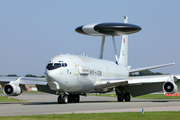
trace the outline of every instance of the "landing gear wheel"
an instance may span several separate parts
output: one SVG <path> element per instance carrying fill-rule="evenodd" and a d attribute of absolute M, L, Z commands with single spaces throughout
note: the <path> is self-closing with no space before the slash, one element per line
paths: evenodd
<path fill-rule="evenodd" d="M 131 98 L 130 97 L 130 93 L 127 92 L 124 96 L 125 97 L 125 101 L 128 102 L 129 102 Z"/>
<path fill-rule="evenodd" d="M 70 94 L 68 97 L 68 103 L 72 103 L 73 101 L 73 95 Z"/>
<path fill-rule="evenodd" d="M 59 95 L 57 100 L 58 104 L 62 104 L 62 97 L 64 96 L 60 95 Z"/>
<path fill-rule="evenodd" d="M 118 103 L 119 102 L 123 102 L 123 95 L 119 93 L 117 96 Z"/>
<path fill-rule="evenodd" d="M 74 102 L 76 103 L 80 101 L 80 96 L 78 95 L 74 95 Z"/>
<path fill-rule="evenodd" d="M 64 104 L 67 104 L 68 102 L 68 96 L 65 95 L 62 100 L 63 105 Z"/>

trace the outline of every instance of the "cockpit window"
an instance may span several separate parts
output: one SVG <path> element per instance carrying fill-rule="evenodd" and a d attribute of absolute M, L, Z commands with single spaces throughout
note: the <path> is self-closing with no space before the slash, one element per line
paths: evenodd
<path fill-rule="evenodd" d="M 61 63 L 54 63 L 54 66 L 60 66 L 61 68 Z"/>
<path fill-rule="evenodd" d="M 48 66 L 53 66 L 53 63 L 48 63 L 47 67 Z"/>
<path fill-rule="evenodd" d="M 62 63 L 62 67 L 67 67 L 67 63 Z"/>
<path fill-rule="evenodd" d="M 56 69 L 62 67 L 67 67 L 67 63 L 48 63 L 46 67 L 49 71 L 50 70 Z"/>
<path fill-rule="evenodd" d="M 67 65 L 67 63 L 65 63 L 65 68 Z"/>

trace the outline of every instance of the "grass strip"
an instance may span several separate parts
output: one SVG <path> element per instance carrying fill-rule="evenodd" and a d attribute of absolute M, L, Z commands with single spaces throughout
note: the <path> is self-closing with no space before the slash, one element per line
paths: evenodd
<path fill-rule="evenodd" d="M 43 120 L 41 119 L 46 120 L 52 119 L 55 120 L 121 120 L 119 119 L 126 120 L 170 120 L 168 119 L 175 120 L 179 120 L 180 118 L 180 111 L 168 111 L 166 112 L 147 112 L 143 113 L 139 112 L 130 112 L 112 113 L 88 113 L 90 114 L 81 113 L 75 114 L 77 113 L 65 114 L 59 114 L 45 115 L 41 115 L 23 116 L 16 116 L 0 117 L 1 120 Z"/>
<path fill-rule="evenodd" d="M 163 94 L 149 94 L 140 96 L 136 97 L 133 98 L 149 99 L 180 99 L 180 96 L 166 96 Z M 87 94 L 90 96 L 96 96 L 109 97 L 117 97 L 116 94 Z"/>

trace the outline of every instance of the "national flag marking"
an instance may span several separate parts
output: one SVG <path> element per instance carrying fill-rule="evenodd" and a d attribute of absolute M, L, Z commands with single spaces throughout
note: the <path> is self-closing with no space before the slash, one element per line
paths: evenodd
<path fill-rule="evenodd" d="M 124 44 L 125 42 L 125 37 L 123 40 Z"/>

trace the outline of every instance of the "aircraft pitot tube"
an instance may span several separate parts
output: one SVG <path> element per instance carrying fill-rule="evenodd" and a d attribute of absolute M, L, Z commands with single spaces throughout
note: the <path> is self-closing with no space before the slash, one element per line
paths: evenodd
<path fill-rule="evenodd" d="M 3 88 L 3 92 L 5 95 L 12 96 L 16 96 L 20 95 L 23 91 L 22 88 L 19 87 L 20 79 L 19 77 L 16 81 L 12 81 L 9 83 L 4 85 Z"/>
<path fill-rule="evenodd" d="M 174 83 L 174 79 L 175 81 L 176 77 L 174 77 L 173 73 L 163 85 L 163 90 L 165 93 L 172 94 L 176 93 L 178 89 L 177 85 Z"/>

